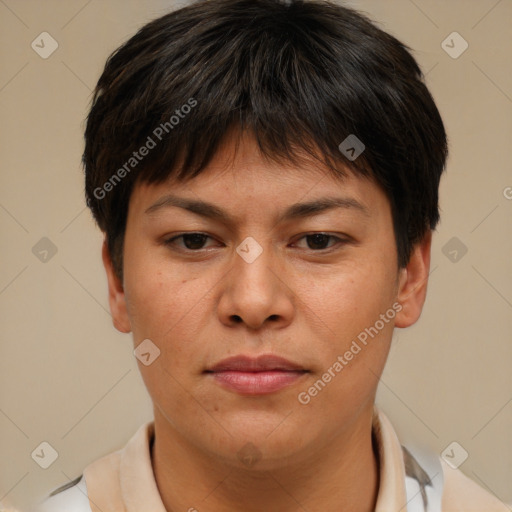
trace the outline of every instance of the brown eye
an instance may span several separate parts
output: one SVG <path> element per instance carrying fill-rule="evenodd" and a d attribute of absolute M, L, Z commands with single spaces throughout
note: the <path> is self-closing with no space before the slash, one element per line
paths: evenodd
<path fill-rule="evenodd" d="M 165 241 L 165 245 L 174 246 L 181 250 L 198 251 L 204 248 L 206 241 L 212 237 L 202 233 L 184 233 L 184 234 L 177 236 Z M 182 242 L 181 244 L 176 241 L 181 240 Z"/>
<path fill-rule="evenodd" d="M 205 235 L 197 233 L 191 233 L 193 234 L 182 235 L 183 241 L 187 249 L 194 250 L 202 249 L 205 242 L 208 237 Z"/>
<path fill-rule="evenodd" d="M 337 243 L 343 242 L 343 240 L 337 237 L 323 233 L 314 233 L 312 234 L 306 235 L 300 240 L 305 239 L 307 244 L 305 248 L 310 249 L 316 251 L 327 249 L 331 247 Z M 329 241 L 332 241 L 336 242 L 329 245 Z"/>
<path fill-rule="evenodd" d="M 332 238 L 331 236 L 323 234 L 315 234 L 311 235 L 307 235 L 306 237 L 308 241 L 308 247 L 311 249 L 323 249 L 327 248 L 325 244 L 328 244 L 330 238 Z"/>

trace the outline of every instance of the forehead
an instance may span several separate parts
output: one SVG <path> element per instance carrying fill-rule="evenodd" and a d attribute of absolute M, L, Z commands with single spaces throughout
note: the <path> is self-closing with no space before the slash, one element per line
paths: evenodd
<path fill-rule="evenodd" d="M 228 209 L 239 212 L 255 210 L 258 215 L 265 213 L 261 208 L 270 208 L 274 211 L 292 203 L 305 202 L 320 198 L 336 198 L 362 205 L 360 209 L 369 211 L 374 207 L 382 206 L 386 207 L 387 199 L 372 179 L 358 175 L 348 167 L 339 166 L 339 173 L 327 167 L 320 157 L 314 157 L 303 151 L 293 154 L 294 162 L 283 158 L 277 159 L 264 157 L 253 137 L 244 135 L 239 138 L 233 137 L 226 137 L 211 161 L 199 175 L 180 181 L 173 177 L 164 182 L 157 184 L 140 183 L 135 186 L 130 203 L 130 209 L 154 212 L 158 210 L 159 203 L 165 203 L 168 196 L 200 200 L 219 205 L 223 205 Z M 167 200 L 167 206 L 173 206 L 173 200 Z"/>

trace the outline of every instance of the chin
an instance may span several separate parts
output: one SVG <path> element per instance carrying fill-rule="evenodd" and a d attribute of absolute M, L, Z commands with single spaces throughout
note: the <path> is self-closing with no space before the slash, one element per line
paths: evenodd
<path fill-rule="evenodd" d="M 307 432 L 309 436 L 305 437 L 304 427 L 292 423 L 286 424 L 287 420 L 282 415 L 278 418 L 273 417 L 271 422 L 256 418 L 244 429 L 244 422 L 232 423 L 224 423 L 226 429 L 232 436 L 226 434 L 226 438 L 218 440 L 215 452 L 230 465 L 254 471 L 267 471 L 280 469 L 289 465 L 294 459 L 298 460 L 306 456 L 307 451 L 315 444 L 310 428 Z"/>

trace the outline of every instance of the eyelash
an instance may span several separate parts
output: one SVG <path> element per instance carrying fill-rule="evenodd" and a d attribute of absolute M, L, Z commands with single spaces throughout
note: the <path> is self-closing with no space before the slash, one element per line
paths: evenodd
<path fill-rule="evenodd" d="M 299 241 L 305 238 L 317 235 L 321 235 L 330 239 L 338 240 L 337 242 L 330 247 L 325 248 L 316 250 L 314 249 L 305 249 L 318 253 L 331 250 L 338 245 L 346 244 L 350 241 L 327 233 L 319 232 L 315 232 L 304 235 L 297 240 Z M 179 239 L 184 239 L 185 236 L 189 236 L 198 235 L 204 237 L 206 242 L 206 239 L 212 239 L 214 238 L 204 233 L 198 232 L 187 232 L 173 237 L 169 239 L 163 241 L 164 245 L 168 246 L 173 248 L 175 241 Z M 177 248 L 178 251 L 186 252 L 191 253 L 198 253 L 205 250 L 204 248 L 199 249 Z"/>

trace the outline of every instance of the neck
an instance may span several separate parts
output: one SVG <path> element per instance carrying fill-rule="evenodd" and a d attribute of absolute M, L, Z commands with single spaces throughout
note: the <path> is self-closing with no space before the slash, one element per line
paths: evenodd
<path fill-rule="evenodd" d="M 371 423 L 372 415 L 371 411 L 361 416 L 351 430 L 337 435 L 321 448 L 291 460 L 277 462 L 271 470 L 256 470 L 257 464 L 252 468 L 242 469 L 238 466 L 201 452 L 176 431 L 161 415 L 155 412 L 155 441 L 152 447 L 152 463 L 156 481 L 166 512 L 175 512 L 183 510 L 205 512 L 230 512 L 237 510 L 256 512 L 263 510 L 271 512 L 297 512 L 307 510 L 337 511 L 350 510 L 369 512 L 374 511 L 379 485 L 379 464 L 372 440 Z"/>

